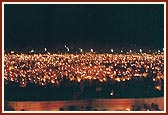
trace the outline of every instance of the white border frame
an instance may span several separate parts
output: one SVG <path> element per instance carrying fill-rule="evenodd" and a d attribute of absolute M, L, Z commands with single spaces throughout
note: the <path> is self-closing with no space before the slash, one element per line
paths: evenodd
<path fill-rule="evenodd" d="M 166 2 L 2 2 L 2 113 L 166 113 L 166 77 L 164 77 L 164 111 L 4 111 L 4 5 L 7 4 L 163 4 L 164 6 L 164 76 L 166 76 Z"/>

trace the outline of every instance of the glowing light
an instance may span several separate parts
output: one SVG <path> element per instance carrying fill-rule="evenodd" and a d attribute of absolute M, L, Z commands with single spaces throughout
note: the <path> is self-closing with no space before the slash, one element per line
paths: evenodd
<path fill-rule="evenodd" d="M 14 51 L 11 51 L 11 54 L 14 54 Z"/>
<path fill-rule="evenodd" d="M 76 80 L 79 82 L 82 80 L 79 78 Z"/>
<path fill-rule="evenodd" d="M 115 50 L 111 49 L 111 53 L 112 52 Z"/>
<path fill-rule="evenodd" d="M 132 54 L 126 53 L 128 54 L 117 54 L 113 55 L 112 53 L 107 54 L 95 54 L 91 53 L 81 54 L 82 53 L 76 54 L 68 54 L 70 53 L 62 54 L 52 54 L 54 53 L 36 54 L 32 55 L 26 54 L 19 54 L 13 55 L 10 53 L 5 55 L 5 62 L 4 79 L 8 81 L 12 81 L 16 82 L 18 81 L 20 85 L 25 85 L 30 82 L 35 84 L 44 85 L 48 83 L 54 83 L 58 82 L 59 83 L 58 79 L 63 79 L 63 76 L 65 76 L 72 81 L 72 80 L 76 82 L 81 82 L 86 79 L 93 80 L 95 79 L 101 82 L 105 82 L 109 80 L 107 76 L 111 78 L 109 79 L 118 82 L 126 82 L 132 78 L 132 76 L 148 77 L 148 71 L 150 70 L 158 76 L 156 78 L 152 76 L 152 81 L 158 86 L 154 86 L 155 90 L 161 90 L 161 79 L 164 79 L 164 75 L 162 69 L 164 62 L 160 60 L 164 58 L 163 54 L 159 53 L 155 54 L 150 54 L 142 53 L 139 56 L 138 53 Z M 144 72 L 141 72 L 142 64 L 144 67 Z M 112 64 L 107 67 L 105 66 L 109 63 Z M 120 65 L 122 69 L 116 68 Z M 133 66 L 137 67 L 134 71 Z M 111 95 L 115 92 L 109 92 Z M 24 69 L 24 67 L 28 68 L 30 69 Z M 18 78 L 24 78 L 20 80 Z M 136 63 L 131 63 L 134 61 Z M 130 64 L 130 67 L 127 65 Z M 66 45 L 66 49 L 68 48 Z M 80 47 L 80 51 L 82 50 Z M 93 48 L 91 51 L 93 52 Z M 34 64 L 30 63 L 34 62 Z M 113 49 L 110 50 L 113 51 Z"/>
<path fill-rule="evenodd" d="M 33 49 L 29 52 L 33 53 L 35 51 Z"/>
<path fill-rule="evenodd" d="M 142 49 L 138 50 L 141 52 L 142 52 Z"/>
<path fill-rule="evenodd" d="M 47 48 L 44 49 L 46 53 L 47 49 Z"/>
<path fill-rule="evenodd" d="M 12 70 L 14 68 L 10 67 L 9 66 L 9 70 Z"/>
<path fill-rule="evenodd" d="M 127 80 L 130 80 L 130 78 L 127 78 Z"/>
<path fill-rule="evenodd" d="M 116 78 L 113 80 L 120 82 L 120 78 Z"/>
<path fill-rule="evenodd" d="M 124 81 L 125 81 L 125 79 L 121 80 Z"/>
<path fill-rule="evenodd" d="M 161 86 L 155 86 L 156 89 L 160 91 L 161 90 Z"/>
<path fill-rule="evenodd" d="M 93 49 L 89 50 L 92 52 L 93 52 Z"/>
<path fill-rule="evenodd" d="M 87 79 L 91 79 L 93 77 L 89 76 L 84 77 Z"/>
<path fill-rule="evenodd" d="M 112 92 L 109 94 L 112 96 L 115 94 Z"/>
<path fill-rule="evenodd" d="M 69 53 L 70 49 L 67 47 L 68 48 L 66 48 Z"/>
<path fill-rule="evenodd" d="M 155 77 L 154 79 L 153 77 L 153 81 L 156 81 Z"/>
<path fill-rule="evenodd" d="M 55 81 L 53 80 L 51 80 L 51 83 L 55 83 Z"/>
<path fill-rule="evenodd" d="M 80 48 L 80 52 L 83 52 L 83 49 Z"/>

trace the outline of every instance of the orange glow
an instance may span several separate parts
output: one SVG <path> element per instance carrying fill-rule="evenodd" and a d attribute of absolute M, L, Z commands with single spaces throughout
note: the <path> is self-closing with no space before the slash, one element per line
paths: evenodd
<path fill-rule="evenodd" d="M 147 77 L 150 72 L 156 74 L 158 77 L 151 79 L 155 82 L 161 82 L 162 79 L 164 79 L 164 73 L 163 68 L 164 64 L 163 59 L 164 61 L 164 54 L 152 54 L 142 53 L 141 55 L 136 53 L 134 54 L 113 54 L 115 55 L 107 54 L 93 54 L 89 53 L 83 54 L 53 54 L 49 53 L 45 54 L 35 54 L 31 55 L 27 54 L 14 54 L 14 51 L 9 54 L 5 54 L 4 61 L 4 78 L 8 80 L 8 81 L 12 81 L 16 82 L 20 78 L 24 78 L 24 84 L 28 84 L 27 80 L 32 82 L 36 84 L 37 83 L 45 86 L 47 82 L 54 83 L 56 82 L 53 80 L 59 80 L 66 76 L 69 80 L 74 81 L 81 82 L 81 80 L 89 79 L 90 80 L 98 80 L 101 82 L 106 82 L 108 78 L 115 81 L 119 82 L 121 81 L 126 82 L 132 78 L 132 76 L 139 77 Z M 160 90 L 160 87 L 156 87 L 157 90 Z M 22 84 L 22 82 L 19 83 Z M 143 73 L 142 71 L 143 68 Z"/>

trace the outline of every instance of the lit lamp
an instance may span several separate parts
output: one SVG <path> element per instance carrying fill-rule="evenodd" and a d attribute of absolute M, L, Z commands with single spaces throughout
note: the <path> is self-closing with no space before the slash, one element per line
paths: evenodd
<path fill-rule="evenodd" d="M 11 51 L 11 54 L 14 54 L 14 51 Z"/>
<path fill-rule="evenodd" d="M 83 49 L 79 48 L 81 53 L 82 51 L 83 53 Z"/>
<path fill-rule="evenodd" d="M 69 53 L 69 48 L 68 47 L 66 48 Z"/>
<path fill-rule="evenodd" d="M 111 52 L 113 52 L 113 49 L 111 49 Z"/>
<path fill-rule="evenodd" d="M 35 51 L 33 49 L 29 52 L 33 53 Z"/>
<path fill-rule="evenodd" d="M 47 49 L 47 48 L 44 49 L 46 53 Z"/>
<path fill-rule="evenodd" d="M 69 48 L 65 45 L 64 47 L 66 48 L 69 53 Z"/>
<path fill-rule="evenodd" d="M 142 53 L 142 49 L 138 50 Z"/>

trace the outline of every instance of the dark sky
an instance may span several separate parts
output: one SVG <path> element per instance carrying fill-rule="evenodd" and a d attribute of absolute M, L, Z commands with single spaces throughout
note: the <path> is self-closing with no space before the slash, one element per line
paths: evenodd
<path fill-rule="evenodd" d="M 159 48 L 163 48 L 164 44 L 164 5 L 146 5 L 125 5 L 104 4 L 98 5 L 93 4 L 85 5 L 87 4 L 68 5 L 64 4 L 36 5 L 29 4 L 29 5 L 6 4 L 4 12 L 5 11 L 4 15 L 5 25 L 4 29 L 5 33 L 4 42 L 5 40 L 5 49 L 14 49 L 37 48 L 42 48 L 47 47 L 52 49 L 56 48 L 58 49 L 64 47 L 65 44 L 70 47 L 71 46 L 77 48 L 82 47 L 83 49 L 94 48 L 100 49 L 107 48 L 130 48 L 139 47 L 146 48 L 144 47 L 156 49 Z"/>

